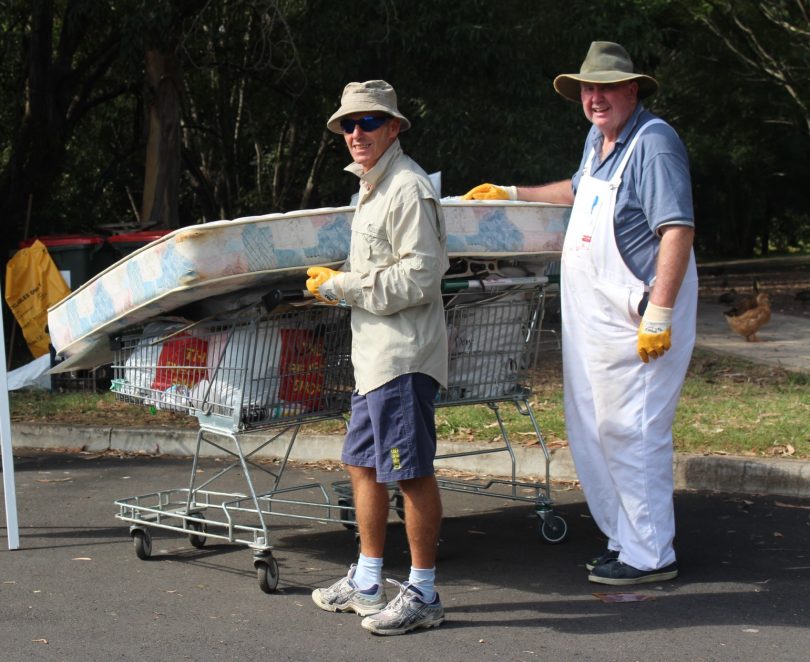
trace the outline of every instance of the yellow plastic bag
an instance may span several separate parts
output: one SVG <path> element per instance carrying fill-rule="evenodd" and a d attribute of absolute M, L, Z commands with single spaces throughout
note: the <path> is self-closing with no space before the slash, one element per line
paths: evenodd
<path fill-rule="evenodd" d="M 37 358 L 49 352 L 50 339 L 46 329 L 48 308 L 58 302 L 70 293 L 70 289 L 52 259 L 45 246 L 39 240 L 35 240 L 30 247 L 19 250 L 7 263 L 6 270 L 5 299 L 21 328 L 32 355 Z"/>

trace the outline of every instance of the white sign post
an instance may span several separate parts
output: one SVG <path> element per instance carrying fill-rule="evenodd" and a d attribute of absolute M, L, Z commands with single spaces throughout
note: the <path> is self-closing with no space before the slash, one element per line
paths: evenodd
<path fill-rule="evenodd" d="M 5 339 L 2 319 L 0 319 L 0 444 L 2 448 L 2 459 L 6 522 L 9 549 L 13 550 L 19 548 L 19 537 L 16 502 L 16 492 L 14 478 L 14 466 L 12 445 L 6 364 Z"/>

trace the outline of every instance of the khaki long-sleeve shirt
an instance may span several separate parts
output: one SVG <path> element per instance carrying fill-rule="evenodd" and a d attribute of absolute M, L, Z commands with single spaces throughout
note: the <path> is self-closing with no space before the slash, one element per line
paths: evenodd
<path fill-rule="evenodd" d="M 352 355 L 357 391 L 363 395 L 400 375 L 418 372 L 429 375 L 443 385 L 447 384 L 448 354 L 446 329 L 441 296 L 441 279 L 448 267 L 445 224 L 440 201 L 425 172 L 403 152 L 397 139 L 386 151 L 373 168 L 366 173 L 355 163 L 345 169 L 360 176 L 360 195 L 353 220 L 350 254 L 344 271 L 320 286 L 322 294 L 345 300 L 352 308 Z"/>

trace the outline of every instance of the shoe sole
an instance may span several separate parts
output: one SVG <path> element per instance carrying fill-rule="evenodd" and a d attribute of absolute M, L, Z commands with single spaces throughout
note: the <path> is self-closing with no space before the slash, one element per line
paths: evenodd
<path fill-rule="evenodd" d="M 444 616 L 440 617 L 440 618 L 429 621 L 420 622 L 404 628 L 388 629 L 378 629 L 373 622 L 369 623 L 363 622 L 361 624 L 363 628 L 375 634 L 383 636 L 394 635 L 399 635 L 407 633 L 417 629 L 427 629 L 440 626 L 444 621 Z"/>
<path fill-rule="evenodd" d="M 652 583 L 674 579 L 678 576 L 678 570 L 674 570 L 666 572 L 645 575 L 634 578 L 618 578 L 602 577 L 592 574 L 587 578 L 590 582 L 609 585 L 621 586 L 645 583 Z"/>
<path fill-rule="evenodd" d="M 356 605 L 348 604 L 344 606 L 325 602 L 321 600 L 319 595 L 316 590 L 312 595 L 313 602 L 320 608 L 329 612 L 353 612 L 363 617 L 375 614 L 382 610 L 386 606 L 387 602 L 379 607 L 361 607 Z"/>

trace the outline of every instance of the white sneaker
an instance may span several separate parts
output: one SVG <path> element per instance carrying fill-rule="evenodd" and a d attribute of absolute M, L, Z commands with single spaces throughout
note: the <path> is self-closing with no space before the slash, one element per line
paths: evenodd
<path fill-rule="evenodd" d="M 408 583 L 403 584 L 391 579 L 386 580 L 399 587 L 399 594 L 387 604 L 384 609 L 363 619 L 362 627 L 378 635 L 396 635 L 403 634 L 415 629 L 437 627 L 444 621 L 444 610 L 437 593 L 432 602 L 428 603 L 423 600 L 421 590 Z"/>
<path fill-rule="evenodd" d="M 332 612 L 341 612 L 352 611 L 363 617 L 381 611 L 386 605 L 386 598 L 382 586 L 375 585 L 368 589 L 359 589 L 353 579 L 356 569 L 356 563 L 350 567 L 348 575 L 327 588 L 317 588 L 312 593 L 312 598 L 316 605 L 322 609 Z"/>

